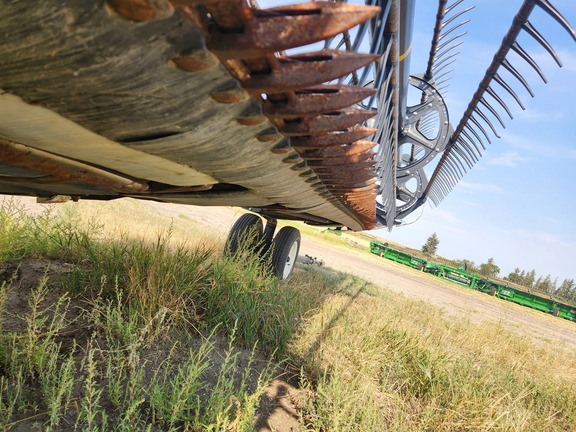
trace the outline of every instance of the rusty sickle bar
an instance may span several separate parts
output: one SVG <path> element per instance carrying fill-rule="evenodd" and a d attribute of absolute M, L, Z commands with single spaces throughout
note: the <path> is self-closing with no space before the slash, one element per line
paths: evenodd
<path fill-rule="evenodd" d="M 164 16 L 176 7 L 205 32 L 208 48 L 238 81 L 245 90 L 261 103 L 263 113 L 283 136 L 289 137 L 291 147 L 300 154 L 300 158 L 287 158 L 286 163 L 293 163 L 293 168 L 307 173 L 313 168 L 312 178 L 319 189 L 330 192 L 329 200 L 336 199 L 354 213 L 366 230 L 375 226 L 376 184 L 370 180 L 375 177 L 372 148 L 376 143 L 361 140 L 374 133 L 374 129 L 358 126 L 377 113 L 373 111 L 354 109 L 355 104 L 374 94 L 375 90 L 354 86 L 324 84 L 347 75 L 375 61 L 379 56 L 356 53 L 352 51 L 326 50 L 288 55 L 282 51 L 322 41 L 344 32 L 376 15 L 381 8 L 372 6 L 360 6 L 337 2 L 311 2 L 262 10 L 251 8 L 246 0 L 108 0 L 108 5 L 117 13 L 136 22 Z M 208 56 L 204 58 L 182 57 L 173 60 L 175 65 L 184 70 L 192 71 L 216 60 Z M 278 133 L 257 137 L 263 142 L 277 139 Z M 275 153 L 288 152 L 290 145 L 276 148 Z M 245 122 L 258 121 L 247 118 Z"/>

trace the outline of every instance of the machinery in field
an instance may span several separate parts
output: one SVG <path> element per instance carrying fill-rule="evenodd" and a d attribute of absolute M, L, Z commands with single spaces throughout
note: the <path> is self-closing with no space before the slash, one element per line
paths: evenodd
<path fill-rule="evenodd" d="M 476 163 L 491 132 L 498 134 L 488 116 L 503 124 L 499 112 L 511 112 L 497 92 L 508 92 L 522 105 L 511 86 L 500 77 L 499 70 L 506 69 L 514 79 L 529 90 L 528 83 L 507 59 L 511 52 L 544 77 L 535 61 L 515 41 L 520 33 L 528 34 L 542 44 L 559 63 L 555 52 L 528 20 L 535 7 L 547 13 L 576 40 L 574 29 L 547 0 L 525 0 L 463 116 L 454 128 L 450 123 L 441 90 L 461 36 L 462 16 L 469 10 L 459 1 L 439 0 L 436 18 L 431 17 L 432 41 L 426 70 L 417 75 L 408 71 L 416 0 L 368 0 L 364 3 L 316 2 L 261 8 L 250 0 L 47 0 L 33 4 L 14 0 L 0 0 L 0 179 L 0 194 L 37 196 L 43 203 L 82 199 L 109 200 L 124 197 L 207 206 L 240 206 L 254 212 L 235 223 L 226 246 L 233 252 L 239 239 L 251 230 L 267 250 L 272 250 L 272 261 L 278 277 L 288 277 L 298 254 L 301 235 L 293 227 L 275 233 L 278 219 L 300 220 L 309 224 L 363 230 L 394 226 L 430 198 L 435 204 L 442 200 L 464 173 Z M 408 87 L 421 93 L 420 104 L 407 106 Z M 437 156 L 441 159 L 429 180 L 423 170 Z"/>
<path fill-rule="evenodd" d="M 393 248 L 388 245 L 373 239 L 370 243 L 370 251 L 379 256 L 427 273 L 451 282 L 521 305 L 570 320 L 576 322 L 576 307 L 558 299 L 532 292 L 525 288 L 471 273 L 463 268 L 455 268 L 444 264 L 440 264 Z"/>

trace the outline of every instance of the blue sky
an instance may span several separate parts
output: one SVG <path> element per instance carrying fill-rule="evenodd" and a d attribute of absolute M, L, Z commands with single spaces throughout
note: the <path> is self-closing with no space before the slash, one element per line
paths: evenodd
<path fill-rule="evenodd" d="M 576 278 L 576 139 L 573 134 L 576 124 L 576 44 L 564 30 L 546 15 L 538 11 L 530 20 L 536 28 L 554 47 L 565 65 L 559 69 L 549 55 L 526 35 L 520 36 L 520 43 L 540 65 L 550 83 L 544 84 L 531 68 L 511 55 L 511 62 L 527 79 L 535 93 L 533 100 L 513 78 L 506 79 L 522 98 L 527 110 L 523 112 L 516 103 L 505 97 L 504 90 L 498 92 L 512 110 L 514 121 L 501 114 L 507 128 L 499 131 L 501 139 L 495 138 L 475 167 L 465 175 L 447 198 L 436 209 L 427 204 L 405 219 L 408 225 L 394 228 L 392 232 L 377 230 L 376 235 L 417 248 L 423 245 L 429 235 L 436 232 L 440 240 L 438 253 L 451 259 L 466 258 L 480 264 L 492 256 L 502 270 L 500 275 L 505 276 L 516 267 L 527 270 L 536 269 L 537 274 L 557 276 L 560 282 L 565 278 Z M 471 22 L 465 27 L 468 32 L 460 51 L 446 99 L 452 125 L 457 124 L 520 4 L 521 0 L 479 0 L 475 3 L 466 0 L 461 6 L 475 4 L 475 9 L 467 14 Z M 420 0 L 417 4 L 416 20 L 410 71 L 417 74 L 425 69 L 436 8 L 436 1 Z M 572 0 L 553 0 L 553 4 L 576 27 L 576 2 Z"/>

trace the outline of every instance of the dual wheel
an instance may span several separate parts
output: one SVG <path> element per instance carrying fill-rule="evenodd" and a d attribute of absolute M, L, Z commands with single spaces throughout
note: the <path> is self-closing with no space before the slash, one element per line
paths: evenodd
<path fill-rule="evenodd" d="M 274 219 L 268 220 L 265 229 L 261 218 L 253 214 L 243 214 L 235 223 L 232 227 L 225 244 L 225 254 L 229 256 L 235 256 L 242 253 L 247 250 L 252 250 L 266 256 L 271 250 L 271 265 L 273 273 L 282 280 L 286 280 L 292 273 L 298 256 L 301 240 L 300 232 L 296 228 L 290 227 L 282 227 L 274 237 L 276 222 Z"/>

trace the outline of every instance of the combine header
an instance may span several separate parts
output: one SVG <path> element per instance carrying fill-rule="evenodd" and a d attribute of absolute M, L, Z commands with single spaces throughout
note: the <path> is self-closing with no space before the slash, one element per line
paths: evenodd
<path fill-rule="evenodd" d="M 495 280 L 471 273 L 463 268 L 457 268 L 427 260 L 393 248 L 388 245 L 373 239 L 370 243 L 370 249 L 372 253 L 396 262 L 433 275 L 448 281 L 518 304 L 576 322 L 576 306 L 568 304 L 560 300 L 551 297 L 547 298 L 542 294 L 534 293 L 523 287 L 513 286 L 502 281 Z"/>
<path fill-rule="evenodd" d="M 371 0 L 364 4 L 317 2 L 262 8 L 248 0 L 48 0 L 30 5 L 22 1 L 0 0 L 0 32 L 4 38 L 0 48 L 0 193 L 35 196 L 44 202 L 86 199 L 107 200 L 124 197 L 197 205 L 245 207 L 255 213 L 238 221 L 227 240 L 229 250 L 245 232 L 254 231 L 266 250 L 272 248 L 276 274 L 287 278 L 298 253 L 300 237 L 295 229 L 275 231 L 277 219 L 301 220 L 311 224 L 365 231 L 382 225 L 391 228 L 430 197 L 437 204 L 480 156 L 479 146 L 490 139 L 485 126 L 497 134 L 485 110 L 502 122 L 487 96 L 509 114 L 509 109 L 497 94 L 496 87 L 516 95 L 498 73 L 501 65 L 525 86 L 530 87 L 507 59 L 510 50 L 539 71 L 538 66 L 515 41 L 521 31 L 533 36 L 558 58 L 528 20 L 534 7 L 546 11 L 576 39 L 574 30 L 547 0 L 525 0 L 459 125 L 453 130 L 442 95 L 443 80 L 461 37 L 462 18 L 470 8 L 440 0 L 436 19 L 431 17 L 432 40 L 427 70 L 410 76 L 409 65 L 415 0 Z M 415 106 L 406 105 L 409 85 L 421 92 L 421 102 Z M 441 153 L 440 162 L 429 182 L 422 168 Z M 414 191 L 408 185 L 414 178 L 418 186 Z"/>

